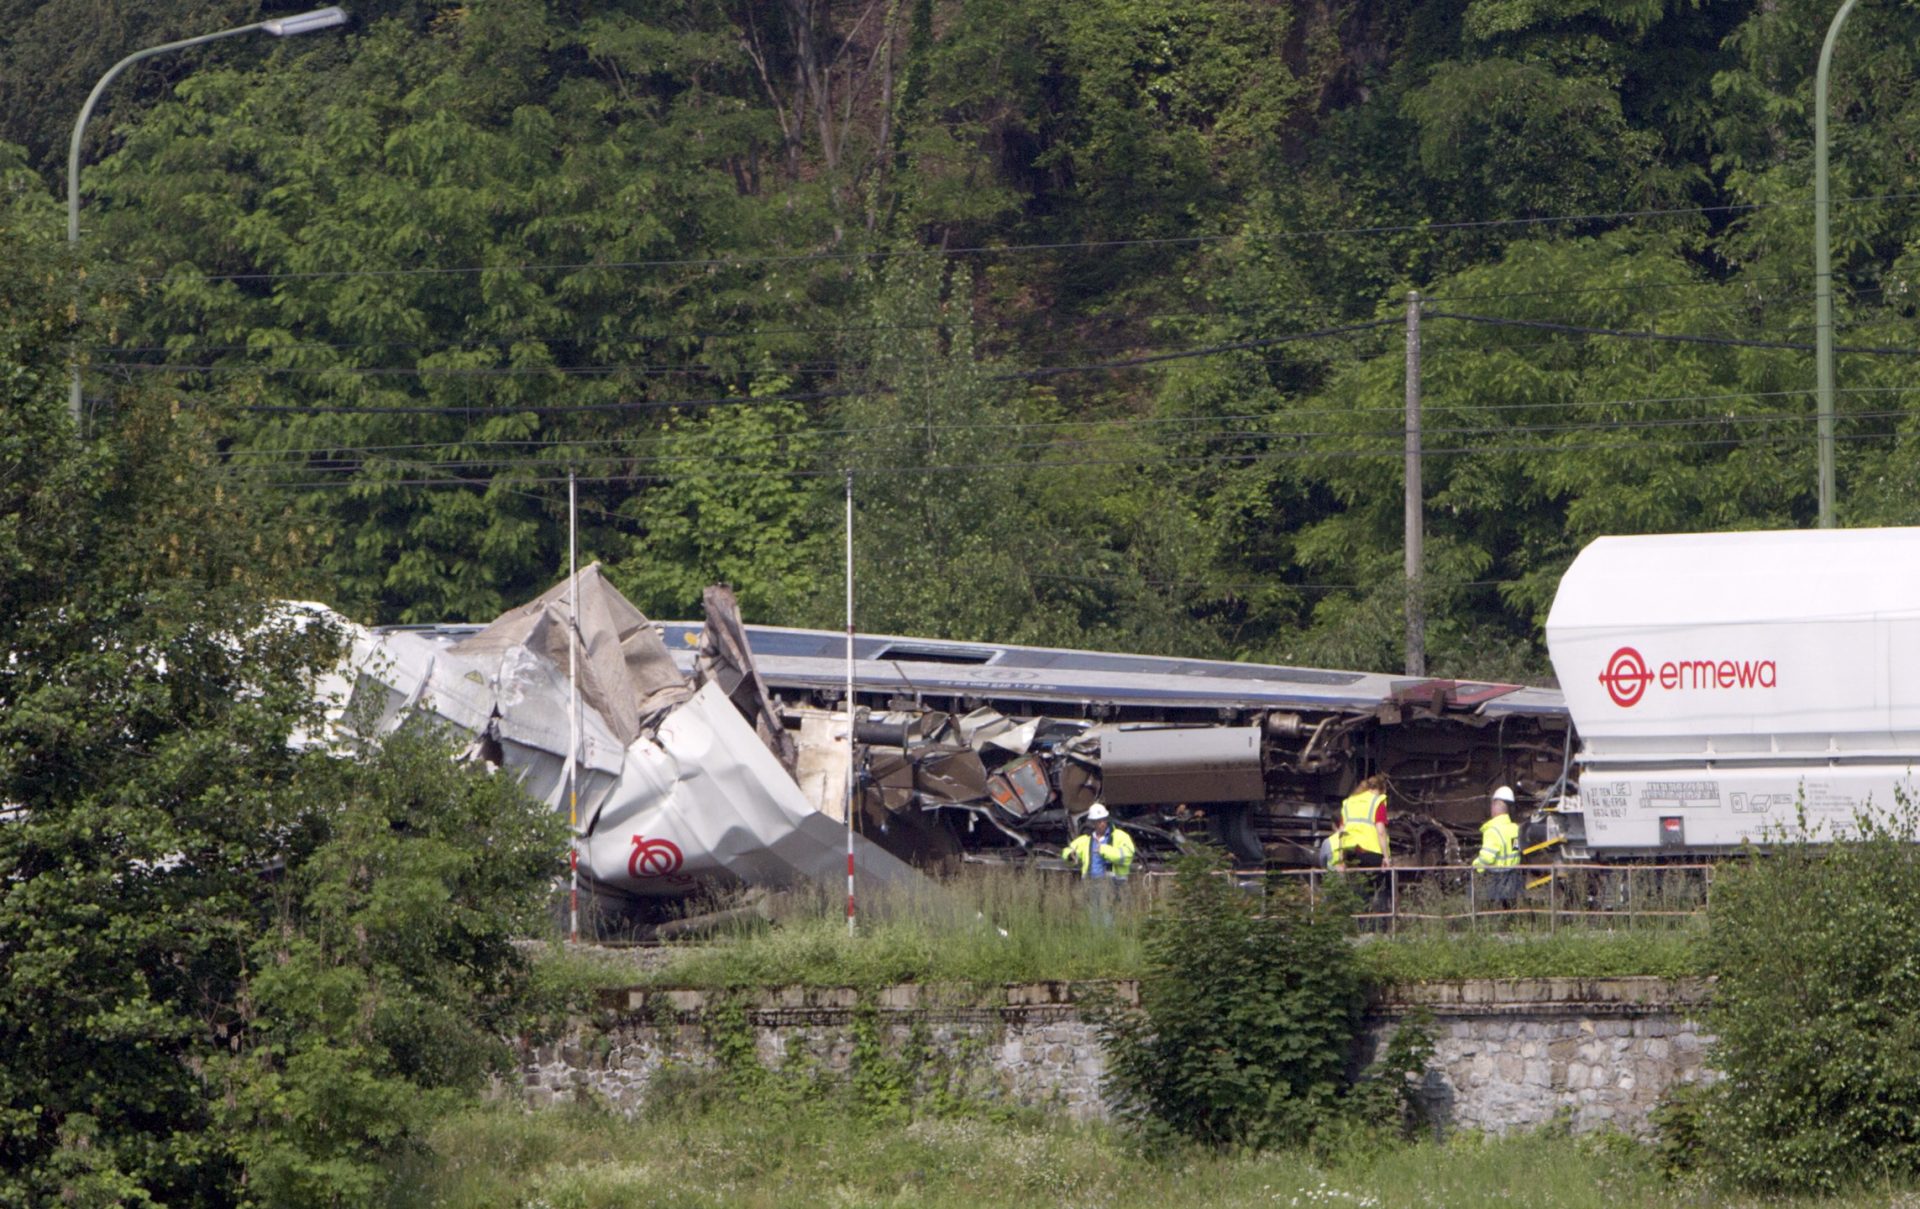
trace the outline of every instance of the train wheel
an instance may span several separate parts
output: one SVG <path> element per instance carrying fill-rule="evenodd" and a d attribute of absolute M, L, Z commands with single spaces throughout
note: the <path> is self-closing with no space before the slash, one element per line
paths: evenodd
<path fill-rule="evenodd" d="M 1264 865 L 1265 851 L 1252 825 L 1252 810 L 1244 804 L 1215 804 L 1208 807 L 1208 828 L 1211 839 L 1230 853 L 1239 868 L 1257 868 Z"/>

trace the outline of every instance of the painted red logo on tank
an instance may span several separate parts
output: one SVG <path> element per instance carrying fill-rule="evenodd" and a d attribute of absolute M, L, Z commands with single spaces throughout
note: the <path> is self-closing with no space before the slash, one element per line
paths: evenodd
<path fill-rule="evenodd" d="M 1616 705 L 1627 709 L 1639 703 L 1651 686 L 1666 691 L 1727 690 L 1736 689 L 1775 689 L 1778 682 L 1777 663 L 1773 660 L 1681 659 L 1664 661 L 1654 668 L 1635 648 L 1623 646 L 1614 652 L 1598 679 Z"/>
<path fill-rule="evenodd" d="M 1615 704 L 1625 708 L 1634 706 L 1641 700 L 1653 676 L 1641 654 L 1633 647 L 1622 647 L 1612 655 L 1599 679 Z"/>
<path fill-rule="evenodd" d="M 637 834 L 632 837 L 633 850 L 630 854 L 628 864 L 630 876 L 635 878 L 668 876 L 678 872 L 683 862 L 682 850 L 671 841 L 660 838 L 649 839 Z"/>

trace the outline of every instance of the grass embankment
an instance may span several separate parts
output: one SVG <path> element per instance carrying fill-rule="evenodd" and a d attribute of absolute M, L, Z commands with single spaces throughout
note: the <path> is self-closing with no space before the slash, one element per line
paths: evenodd
<path fill-rule="evenodd" d="M 1638 976 L 1685 977 L 1701 972 L 1698 948 L 1705 927 L 1644 930 L 1564 929 L 1552 933 L 1520 932 L 1492 935 L 1410 935 L 1378 938 L 1360 948 L 1359 959 L 1370 980 L 1386 985 L 1462 979 L 1554 977 L 1585 978 Z"/>
<path fill-rule="evenodd" d="M 939 891 L 877 892 L 866 899 L 854 937 L 847 934 L 843 903 L 823 893 L 784 898 L 768 919 L 732 926 L 717 936 L 675 947 L 649 971 L 639 972 L 631 961 L 555 955 L 553 962 L 572 965 L 572 979 L 595 984 L 723 988 L 778 985 L 859 986 L 936 982 L 977 984 L 1137 977 L 1142 967 L 1141 928 L 1152 905 L 1152 892 L 1139 887 L 1113 904 L 1111 925 L 1092 918 L 1080 885 L 1062 876 L 1003 870 L 972 870 L 941 884 Z M 1515 919 L 1502 930 L 1449 930 L 1427 923 L 1395 934 L 1368 934 L 1359 946 L 1363 967 L 1374 981 L 1389 983 L 1500 977 L 1684 976 L 1698 971 L 1696 945 L 1704 920 L 1664 920 L 1632 928 L 1602 920 L 1548 929 L 1544 920 Z"/>
<path fill-rule="evenodd" d="M 626 1119 L 582 1108 L 529 1113 L 505 1105 L 479 1109 L 441 1122 L 423 1155 L 403 1171 L 392 1209 L 489 1209 L 526 1206 L 566 1209 L 659 1205 L 752 1209 L 777 1206 L 1106 1207 L 1219 1206 L 1473 1207 L 1502 1204 L 1574 1209 L 1638 1206 L 1725 1209 L 1748 1205 L 1856 1207 L 1920 1204 L 1890 1188 L 1830 1200 L 1756 1199 L 1663 1180 L 1648 1149 L 1617 1136 L 1577 1138 L 1541 1134 L 1503 1140 L 1463 1137 L 1444 1143 L 1382 1144 L 1361 1138 L 1329 1145 L 1325 1154 L 1223 1154 L 1183 1147 L 1142 1150 L 1112 1126 L 1080 1125 L 1034 1113 L 997 1116 L 876 1117 L 832 1102 L 757 1104 L 695 1096 Z"/>

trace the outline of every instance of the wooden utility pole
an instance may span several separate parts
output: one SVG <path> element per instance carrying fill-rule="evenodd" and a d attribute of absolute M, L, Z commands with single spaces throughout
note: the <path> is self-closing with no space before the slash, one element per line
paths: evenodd
<path fill-rule="evenodd" d="M 1422 589 L 1424 540 L 1421 419 L 1420 318 L 1421 298 L 1417 290 L 1408 293 L 1406 329 L 1405 408 L 1405 577 L 1406 673 L 1410 676 L 1426 676 L 1424 599 Z"/>

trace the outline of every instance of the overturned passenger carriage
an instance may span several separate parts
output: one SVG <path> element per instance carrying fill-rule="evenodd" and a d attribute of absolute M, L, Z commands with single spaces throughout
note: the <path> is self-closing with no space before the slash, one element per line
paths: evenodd
<path fill-rule="evenodd" d="M 1343 799 L 1362 777 L 1379 771 L 1388 778 L 1393 851 L 1420 863 L 1448 863 L 1473 854 L 1490 790 L 1511 784 L 1525 801 L 1546 800 L 1562 779 L 1572 747 L 1568 717 L 1559 692 L 1521 686 L 1229 662 L 859 634 L 853 642 L 859 823 L 866 835 L 910 859 L 1010 858 L 1057 851 L 1071 833 L 1072 820 L 1099 798 L 1148 846 L 1173 846 L 1208 836 L 1247 863 L 1310 864 Z M 753 662 L 799 745 L 799 781 L 817 807 L 844 818 L 846 637 L 835 632 L 744 626 Z M 703 631 L 697 623 L 665 623 L 659 628 L 678 661 L 689 667 Z"/>
<path fill-rule="evenodd" d="M 914 877 L 907 864 L 1053 859 L 1094 800 L 1105 801 L 1151 856 L 1209 837 L 1247 864 L 1308 864 L 1356 782 L 1376 772 L 1387 778 L 1395 856 L 1421 863 L 1455 862 L 1476 833 L 1491 788 L 1509 783 L 1527 800 L 1545 800 L 1564 777 L 1571 737 L 1559 693 L 1515 686 L 1213 661 L 867 635 L 854 638 L 852 750 L 849 759 L 845 634 L 742 624 L 725 589 L 709 590 L 705 622 L 652 623 L 593 568 L 485 626 L 349 628 L 353 650 L 336 685 L 340 723 L 386 731 L 423 715 L 474 736 L 473 755 L 512 771 L 535 797 L 574 819 L 579 871 L 596 893 L 637 901 L 677 898 L 708 889 L 830 880 L 841 870 L 850 772 L 860 866 L 882 882 Z"/>

